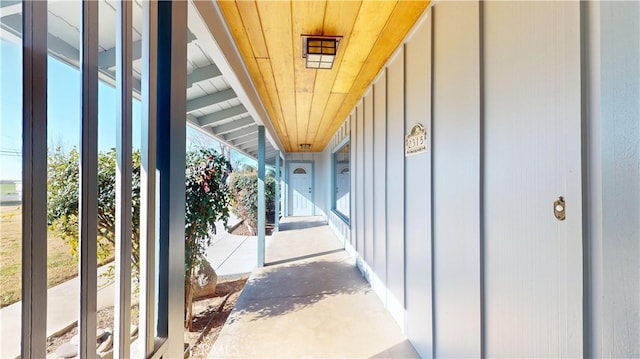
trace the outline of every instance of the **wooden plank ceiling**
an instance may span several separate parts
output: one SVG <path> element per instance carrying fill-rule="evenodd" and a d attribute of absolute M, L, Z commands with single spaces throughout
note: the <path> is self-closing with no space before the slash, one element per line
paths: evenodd
<path fill-rule="evenodd" d="M 346 118 L 358 100 L 426 8 L 429 1 L 335 1 L 317 0 L 313 1 L 291 0 L 287 1 L 247 0 L 218 0 L 232 34 L 281 141 L 289 152 L 298 152 L 301 144 L 306 143 L 311 144 L 311 151 L 322 151 L 335 132 Z M 336 61 L 332 70 L 321 70 L 307 69 L 302 55 L 302 34 L 333 36 L 342 36 Z"/>

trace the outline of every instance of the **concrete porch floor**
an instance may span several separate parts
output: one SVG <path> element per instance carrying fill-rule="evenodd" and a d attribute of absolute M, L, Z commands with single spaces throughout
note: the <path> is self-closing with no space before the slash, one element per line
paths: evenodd
<path fill-rule="evenodd" d="M 253 271 L 233 311 L 209 354 L 209 358 L 279 358 L 292 357 L 335 358 L 418 358 L 416 351 L 402 334 L 400 328 L 356 268 L 352 259 L 343 249 L 342 245 L 321 217 L 291 217 L 283 219 L 280 231 L 274 234 L 266 251 L 266 266 Z"/>

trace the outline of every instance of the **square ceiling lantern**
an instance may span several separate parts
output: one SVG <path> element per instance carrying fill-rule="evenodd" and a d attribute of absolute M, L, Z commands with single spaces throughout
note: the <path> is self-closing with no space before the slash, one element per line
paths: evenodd
<path fill-rule="evenodd" d="M 339 42 L 342 37 L 336 36 L 324 36 L 302 35 L 303 47 L 302 45 L 303 52 L 303 56 L 306 60 L 306 67 L 313 69 L 332 69 L 337 54 L 337 50 Z"/>

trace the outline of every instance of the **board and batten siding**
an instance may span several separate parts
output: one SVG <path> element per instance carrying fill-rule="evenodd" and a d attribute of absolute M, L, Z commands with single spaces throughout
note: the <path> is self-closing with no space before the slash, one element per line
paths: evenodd
<path fill-rule="evenodd" d="M 405 264 L 405 281 L 406 335 L 422 357 L 431 357 L 433 353 L 433 319 L 432 226 L 432 146 L 427 145 L 426 152 L 405 157 Z M 428 16 L 421 27 L 416 28 L 404 44 L 405 60 L 404 66 L 405 86 L 404 100 L 405 112 L 405 135 L 417 124 L 423 125 L 427 134 L 427 144 L 432 143 L 431 113 L 431 35 L 432 17 Z"/>
<path fill-rule="evenodd" d="M 591 47 L 589 68 L 590 94 L 586 102 L 590 116 L 590 142 L 591 185 L 589 192 L 591 201 L 590 231 L 592 238 L 590 257 L 592 270 L 589 308 L 592 313 L 591 351 L 595 357 L 640 357 L 640 84 L 640 2 L 589 2 L 587 10 L 589 17 L 589 42 Z"/>
<path fill-rule="evenodd" d="M 640 351 L 640 164 L 640 4 L 632 2 L 506 2 L 446 1 L 429 8 L 380 72 L 321 156 L 328 162 L 347 131 L 351 142 L 351 224 L 332 214 L 330 192 L 321 200 L 330 226 L 342 237 L 357 266 L 422 357 L 540 356 L 551 357 L 638 357 Z M 404 157 L 404 136 L 416 122 L 426 126 L 429 146 L 425 153 Z M 554 217 L 553 204 L 561 195 L 566 203 L 566 220 L 560 221 Z"/>
<path fill-rule="evenodd" d="M 483 65 L 484 155 L 483 161 L 484 267 L 485 352 L 488 356 L 581 357 L 583 353 L 582 322 L 582 227 L 581 154 L 580 8 L 579 2 L 561 2 L 497 3 L 483 3 Z M 566 220 L 560 221 L 554 217 L 554 203 L 560 196 L 566 201 Z"/>
<path fill-rule="evenodd" d="M 480 239 L 480 141 L 480 119 L 479 2 L 453 2 L 433 9 L 433 125 L 433 199 L 434 257 L 433 263 L 434 279 L 434 325 L 437 330 L 435 337 L 434 356 L 439 357 L 480 357 L 481 351 Z M 465 333 L 466 339 L 460 340 L 460 333 Z"/>
<path fill-rule="evenodd" d="M 373 134 L 374 132 L 373 141 L 373 202 L 371 203 L 373 212 L 373 249 L 374 247 L 373 269 L 376 275 L 374 278 L 378 281 L 372 281 L 372 286 L 386 305 L 387 299 L 386 291 L 387 273 L 387 241 L 386 224 L 387 212 L 386 202 L 387 198 L 386 193 L 386 166 L 387 166 L 386 155 L 386 71 L 383 71 L 379 77 L 374 81 L 373 90 Z"/>

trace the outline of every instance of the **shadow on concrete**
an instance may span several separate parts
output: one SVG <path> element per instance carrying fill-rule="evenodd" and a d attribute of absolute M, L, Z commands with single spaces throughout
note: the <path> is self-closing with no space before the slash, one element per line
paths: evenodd
<path fill-rule="evenodd" d="M 229 324 L 233 323 L 236 318 L 248 318 L 253 321 L 286 314 L 301 310 L 329 297 L 347 294 L 363 293 L 370 291 L 370 287 L 353 265 L 342 261 L 319 260 L 311 262 L 305 262 L 268 268 L 252 277 L 247 284 L 235 307 L 236 315 L 229 319 Z"/>
<path fill-rule="evenodd" d="M 337 249 L 315 253 L 305 255 L 281 260 L 265 263 L 265 266 L 271 266 L 283 264 L 312 258 L 321 256 L 340 252 L 344 251 L 343 247 L 339 249 Z"/>
<path fill-rule="evenodd" d="M 327 225 L 326 221 L 322 220 L 306 220 L 302 221 L 280 222 L 279 229 L 280 231 L 284 231 L 302 229 L 312 228 Z"/>

